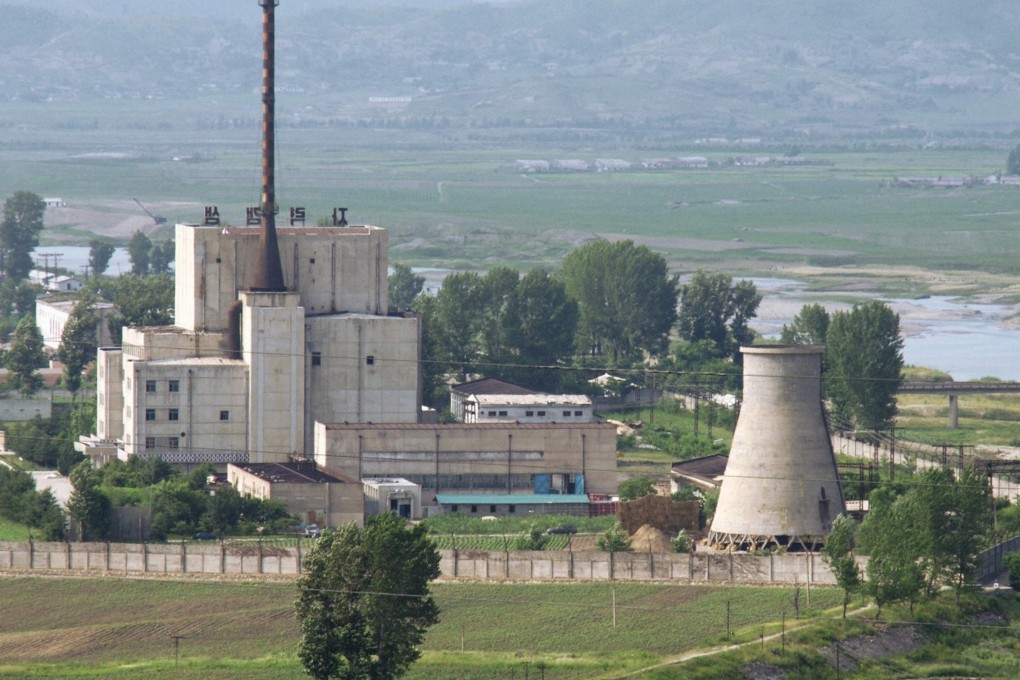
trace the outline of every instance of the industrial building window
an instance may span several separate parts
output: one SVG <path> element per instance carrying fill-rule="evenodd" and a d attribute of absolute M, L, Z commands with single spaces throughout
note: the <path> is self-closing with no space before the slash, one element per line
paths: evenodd
<path fill-rule="evenodd" d="M 487 412 L 488 416 L 496 416 L 496 411 L 489 411 Z"/>
<path fill-rule="evenodd" d="M 571 413 L 569 410 L 566 410 L 562 412 L 562 414 L 563 416 L 568 417 L 572 414 Z"/>
<path fill-rule="evenodd" d="M 512 505 L 508 505 L 508 513 L 512 514 L 516 512 L 516 508 L 515 505 L 511 504 Z"/>
<path fill-rule="evenodd" d="M 156 421 L 156 410 L 153 408 L 149 408 L 145 410 L 145 421 Z"/>
<path fill-rule="evenodd" d="M 471 505 L 471 513 L 477 513 L 477 505 Z"/>
<path fill-rule="evenodd" d="M 145 449 L 154 449 L 156 446 L 156 437 L 145 437 Z"/>
<path fill-rule="evenodd" d="M 374 365 L 375 359 L 373 355 L 369 355 L 366 357 L 366 361 L 367 365 Z"/>
<path fill-rule="evenodd" d="M 221 410 L 219 413 L 219 417 L 220 421 L 228 421 L 229 419 L 229 411 L 227 410 Z"/>
<path fill-rule="evenodd" d="M 491 513 L 495 513 L 496 511 L 496 505 L 490 505 L 489 508 L 489 512 Z"/>
<path fill-rule="evenodd" d="M 179 449 L 179 437 L 168 437 L 168 448 L 173 449 Z"/>
<path fill-rule="evenodd" d="M 499 417 L 500 416 L 507 416 L 508 412 L 504 410 L 502 410 L 498 412 Z M 541 416 L 541 411 L 540 414 Z"/>
<path fill-rule="evenodd" d="M 578 411 L 574 411 L 574 416 L 578 416 L 579 417 L 583 415 L 583 412 L 579 410 Z"/>
<path fill-rule="evenodd" d="M 534 416 L 534 411 L 529 410 L 525 412 L 525 416 L 527 417 L 530 417 Z"/>
<path fill-rule="evenodd" d="M 152 393 L 156 392 L 156 380 L 146 380 L 145 387 L 145 391 L 148 393 Z"/>
<path fill-rule="evenodd" d="M 321 356 L 321 352 L 316 352 L 312 351 L 311 366 L 321 366 L 322 360 Z"/>
<path fill-rule="evenodd" d="M 179 420 L 179 410 L 175 408 L 168 409 L 168 420 L 175 421 Z"/>
<path fill-rule="evenodd" d="M 546 415 L 546 412 L 542 410 L 541 410 L 537 412 L 537 414 L 540 418 L 541 417 Z"/>
<path fill-rule="evenodd" d="M 179 380 L 170 380 L 168 384 L 168 392 L 179 392 Z"/>

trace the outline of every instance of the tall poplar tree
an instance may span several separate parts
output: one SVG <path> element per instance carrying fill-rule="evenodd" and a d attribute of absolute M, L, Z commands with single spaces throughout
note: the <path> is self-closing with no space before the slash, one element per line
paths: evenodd
<path fill-rule="evenodd" d="M 45 202 L 39 195 L 28 191 L 17 191 L 4 202 L 3 219 L 0 223 L 0 271 L 6 277 L 16 280 L 25 279 L 34 266 L 31 254 L 39 243 L 39 235 L 44 225 Z"/>

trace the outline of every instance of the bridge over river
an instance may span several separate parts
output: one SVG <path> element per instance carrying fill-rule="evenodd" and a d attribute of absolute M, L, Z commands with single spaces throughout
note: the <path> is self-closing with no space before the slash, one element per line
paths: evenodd
<path fill-rule="evenodd" d="M 903 381 L 898 392 L 902 394 L 936 394 L 949 396 L 949 428 L 956 429 L 959 425 L 959 395 L 967 394 L 1020 393 L 1020 382 L 997 382 L 993 381 L 965 382 L 943 381 Z"/>

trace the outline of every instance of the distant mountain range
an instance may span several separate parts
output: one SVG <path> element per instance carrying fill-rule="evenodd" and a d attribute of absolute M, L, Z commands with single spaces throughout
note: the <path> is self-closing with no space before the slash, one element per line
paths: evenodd
<path fill-rule="evenodd" d="M 597 126 L 688 135 L 887 137 L 1004 136 L 1016 134 L 1020 97 L 1020 16 L 1014 0 L 987 0 L 977 3 L 942 0 L 775 0 L 766 4 L 738 0 L 542 0 L 498 3 L 421 0 L 399 8 L 364 2 L 339 7 L 326 0 L 283 0 L 278 10 L 278 78 L 283 106 L 291 105 L 307 124 L 347 118 L 414 120 L 427 125 L 565 129 Z M 24 0 L 0 8 L 0 101 L 40 98 L 74 101 L 102 98 L 189 98 L 212 92 L 249 91 L 259 85 L 259 8 L 257 0 L 207 1 Z"/>

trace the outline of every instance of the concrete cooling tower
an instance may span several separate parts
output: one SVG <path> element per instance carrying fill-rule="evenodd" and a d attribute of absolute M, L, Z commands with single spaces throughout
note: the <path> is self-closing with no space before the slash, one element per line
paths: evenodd
<path fill-rule="evenodd" d="M 709 536 L 710 546 L 725 549 L 759 549 L 782 546 L 794 550 L 813 551 L 822 545 L 834 519 L 846 508 L 823 410 L 821 388 L 821 364 L 826 348 L 819 346 L 756 346 L 742 348 L 744 396 Z"/>

